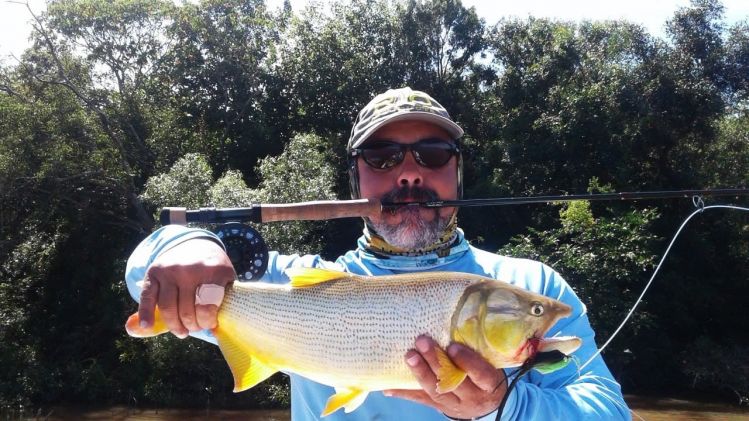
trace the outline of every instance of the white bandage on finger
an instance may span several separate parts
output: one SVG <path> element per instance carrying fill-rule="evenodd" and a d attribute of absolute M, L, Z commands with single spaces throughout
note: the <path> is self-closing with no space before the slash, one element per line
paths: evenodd
<path fill-rule="evenodd" d="M 195 305 L 214 305 L 219 306 L 223 300 L 225 289 L 223 286 L 215 284 L 203 284 L 198 286 L 195 296 Z"/>

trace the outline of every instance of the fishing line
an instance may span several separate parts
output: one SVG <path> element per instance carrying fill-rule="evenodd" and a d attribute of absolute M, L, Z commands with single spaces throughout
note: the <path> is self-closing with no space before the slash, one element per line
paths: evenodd
<path fill-rule="evenodd" d="M 633 414 L 641 420 L 643 421 L 647 421 L 647 420 L 638 414 L 634 411 L 630 410 L 632 414 Z"/>
<path fill-rule="evenodd" d="M 577 358 L 571 358 L 577 366 L 576 375 L 569 378 L 571 379 L 580 375 L 583 369 L 593 361 L 614 339 L 628 321 L 641 302 L 661 268 L 666 258 L 670 252 L 676 240 L 684 228 L 693 217 L 709 209 L 729 209 L 749 212 L 749 208 L 730 205 L 718 205 L 706 206 L 701 198 L 697 197 L 693 197 L 693 203 L 698 209 L 692 212 L 682 223 L 676 231 L 657 266 L 643 290 L 634 304 L 618 327 L 604 344 L 583 364 L 579 366 Z M 497 410 L 497 415 L 495 421 L 499 421 L 501 417 L 509 395 L 516 385 L 519 380 L 529 372 L 533 367 L 533 362 L 529 360 L 519 368 L 505 377 L 505 382 L 507 382 L 507 377 L 514 377 L 508 386 Z M 630 409 L 639 419 L 644 420 L 641 416 Z"/>
<path fill-rule="evenodd" d="M 508 386 L 497 410 L 495 421 L 500 421 L 504 408 L 506 405 L 509 396 L 512 391 L 519 380 L 532 369 L 532 364 L 526 362 L 519 368 L 509 375 L 510 377 L 514 375 L 515 376 Z M 507 374 L 505 377 L 505 382 L 507 385 Z"/>
<path fill-rule="evenodd" d="M 749 208 L 730 205 L 717 205 L 705 206 L 701 199 L 697 200 L 693 199 L 693 203 L 699 208 L 686 218 L 676 232 L 651 277 L 636 301 L 624 319 L 607 341 L 579 368 L 579 371 L 583 370 L 590 363 L 608 346 L 624 326 L 641 302 L 645 294 L 651 285 L 676 240 L 687 223 L 696 215 L 710 209 L 729 209 L 749 212 Z"/>

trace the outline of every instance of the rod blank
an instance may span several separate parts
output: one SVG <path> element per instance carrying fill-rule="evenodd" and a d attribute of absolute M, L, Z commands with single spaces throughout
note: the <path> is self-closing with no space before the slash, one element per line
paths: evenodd
<path fill-rule="evenodd" d="M 171 207 L 163 208 L 160 215 L 161 225 L 176 224 L 200 223 L 204 224 L 232 222 L 264 222 L 306 220 L 324 220 L 353 217 L 372 217 L 386 210 L 391 211 L 404 206 L 414 206 L 432 208 L 453 207 L 500 206 L 560 202 L 567 202 L 583 200 L 594 201 L 619 200 L 634 200 L 701 197 L 706 196 L 749 196 L 749 188 L 735 188 L 731 189 L 710 189 L 607 193 L 571 195 L 553 195 L 522 197 L 512 197 L 414 202 L 381 202 L 371 199 L 318 201 L 283 204 L 253 204 L 248 207 L 234 208 L 202 208 L 195 210 Z"/>
<path fill-rule="evenodd" d="M 677 198 L 689 198 L 695 196 L 744 196 L 749 195 L 749 189 L 745 188 L 735 189 L 715 189 L 632 192 L 606 193 L 571 195 L 553 195 L 522 197 L 512 197 L 477 199 L 413 202 L 406 203 L 402 202 L 382 202 L 383 208 L 388 208 L 404 206 L 418 206 L 431 208 L 446 207 L 465 207 L 488 206 L 518 205 L 542 203 L 580 201 L 579 200 L 597 201 L 614 200 L 631 200 Z"/>

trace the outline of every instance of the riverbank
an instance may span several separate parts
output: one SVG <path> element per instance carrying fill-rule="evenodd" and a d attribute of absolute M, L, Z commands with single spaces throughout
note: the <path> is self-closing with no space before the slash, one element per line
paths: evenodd
<path fill-rule="evenodd" d="M 660 398 L 628 395 L 624 398 L 633 412 L 632 420 L 659 421 L 670 421 L 674 420 L 685 421 L 707 421 L 711 420 L 730 421 L 749 421 L 749 406 L 740 406 L 724 403 L 704 402 L 674 398 Z"/>
<path fill-rule="evenodd" d="M 15 420 L 78 421 L 200 421 L 211 419 L 226 421 L 290 421 L 290 411 L 285 409 L 273 410 L 207 410 L 185 409 L 143 409 L 121 406 L 110 407 L 97 409 L 76 407 L 57 407 L 44 411 L 26 411 L 22 414 L 0 414 L 0 420 L 7 421 Z"/>
<path fill-rule="evenodd" d="M 290 421 L 290 410 L 207 410 L 185 409 L 143 409 L 121 406 L 103 408 L 57 407 L 47 410 L 26 411 L 14 413 L 1 413 L 0 420 L 44 420 L 121 421 L 194 421 L 210 419 L 219 419 L 223 421 Z M 672 398 L 658 398 L 628 395 L 625 398 L 633 412 L 632 416 L 633 420 L 659 421 L 669 421 L 673 420 L 690 421 L 718 420 L 723 421 L 749 421 L 749 406 L 738 406 L 727 403 L 714 403 Z"/>

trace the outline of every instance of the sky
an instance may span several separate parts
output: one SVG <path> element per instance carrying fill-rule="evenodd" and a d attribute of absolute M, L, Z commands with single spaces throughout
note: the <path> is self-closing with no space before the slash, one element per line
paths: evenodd
<path fill-rule="evenodd" d="M 549 18 L 568 21 L 623 19 L 643 25 L 652 34 L 660 37 L 664 37 L 664 23 L 671 18 L 677 9 L 689 5 L 689 0 L 507 0 L 463 0 L 463 4 L 468 7 L 474 6 L 478 14 L 489 24 L 493 24 L 503 17 L 514 17 L 525 18 L 529 16 Z M 30 21 L 31 17 L 24 4 L 26 0 L 0 0 L 0 62 L 8 63 L 15 61 L 10 54 L 18 57 L 28 45 L 28 39 L 31 29 Z M 749 19 L 749 0 L 723 0 L 726 14 L 726 21 L 729 25 L 736 22 Z M 38 14 L 45 9 L 46 0 L 27 0 L 33 11 Z M 291 0 L 292 8 L 301 11 L 309 0 Z M 270 7 L 281 7 L 283 0 L 266 0 Z"/>

